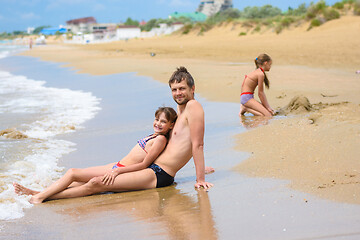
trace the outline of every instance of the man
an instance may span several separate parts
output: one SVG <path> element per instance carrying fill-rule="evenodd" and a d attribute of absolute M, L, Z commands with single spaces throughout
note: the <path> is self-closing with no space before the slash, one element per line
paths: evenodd
<path fill-rule="evenodd" d="M 41 193 L 24 187 L 19 184 L 14 184 L 15 192 L 19 194 L 33 195 L 30 202 L 35 203 L 40 203 L 46 200 L 79 197 L 107 191 L 119 192 L 135 190 L 139 190 L 156 188 L 168 186 L 173 183 L 175 174 L 193 157 L 195 163 L 196 173 L 196 183 L 194 187 L 208 189 L 214 185 L 205 181 L 205 170 L 203 146 L 204 130 L 204 112 L 201 104 L 194 99 L 195 84 L 192 77 L 185 67 L 180 67 L 174 72 L 169 81 L 169 85 L 171 89 L 172 95 L 177 104 L 178 117 L 172 131 L 167 145 L 165 149 L 157 159 L 147 168 L 136 171 L 123 173 L 113 177 L 116 178 L 110 184 L 104 180 L 104 175 L 112 175 L 112 169 L 104 170 L 104 174 L 94 176 L 81 174 L 81 169 L 69 169 L 67 173 L 55 183 Z M 207 168 L 207 173 L 214 170 L 211 168 Z M 69 187 L 74 181 L 76 186 Z M 86 184 L 77 184 L 81 182 Z"/>
<path fill-rule="evenodd" d="M 173 176 L 193 157 L 196 170 L 196 188 L 203 187 L 206 189 L 212 186 L 212 184 L 205 182 L 205 170 L 203 146 L 204 132 L 205 128 L 204 117 L 204 112 L 201 104 L 194 99 L 194 93 L 195 89 L 194 80 L 185 67 L 180 67 L 174 72 L 169 81 L 169 85 L 174 99 L 177 104 L 178 117 L 174 127 L 171 133 L 171 137 L 167 146 L 163 153 L 156 159 L 155 163 L 159 165 L 168 173 Z M 207 168 L 207 171 L 212 171 L 212 168 Z"/>

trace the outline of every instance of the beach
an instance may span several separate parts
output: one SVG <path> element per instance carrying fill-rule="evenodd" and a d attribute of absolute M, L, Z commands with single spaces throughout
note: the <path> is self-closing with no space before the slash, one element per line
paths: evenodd
<path fill-rule="evenodd" d="M 175 35 L 149 39 L 139 39 L 94 45 L 73 45 L 57 44 L 36 47 L 11 58 L 14 63 L 4 67 L 9 71 L 39 80 L 45 79 L 50 87 L 89 92 L 99 100 L 99 112 L 84 123 L 84 128 L 56 137 L 75 144 L 76 149 L 59 158 L 59 166 L 66 168 L 102 164 L 117 160 L 141 136 L 150 130 L 153 111 L 159 104 L 174 105 L 166 82 L 177 66 L 186 66 L 196 80 L 196 97 L 204 106 L 206 117 L 205 151 L 206 163 L 217 170 L 206 179 L 216 185 L 207 192 L 194 190 L 195 175 L 193 163 L 189 163 L 176 177 L 176 185 L 162 189 L 126 193 L 99 195 L 77 199 L 52 201 L 26 209 L 23 218 L 2 222 L 0 235 L 19 240 L 26 233 L 28 238 L 76 239 L 85 236 L 90 239 L 119 236 L 116 230 L 121 226 L 123 236 L 139 239 L 314 239 L 325 238 L 356 239 L 360 236 L 357 227 L 360 221 L 360 165 L 358 161 L 360 136 L 360 75 L 354 74 L 360 67 L 359 37 L 360 33 L 360 17 L 346 16 L 307 32 L 305 25 L 278 34 L 267 32 L 238 36 L 241 26 L 222 26 L 203 34 Z M 273 67 L 268 74 L 271 84 L 266 94 L 272 107 L 283 113 L 268 121 L 250 116 L 238 117 L 241 84 L 245 75 L 254 69 L 253 59 L 261 52 L 267 52 L 273 59 Z M 143 107 L 136 101 L 140 96 L 150 100 Z M 14 64 L 20 62 L 23 67 L 14 69 Z"/>
<path fill-rule="evenodd" d="M 267 32 L 245 36 L 237 35 L 243 28 L 231 25 L 221 26 L 201 36 L 192 33 L 188 36 L 177 35 L 151 39 L 140 39 L 104 44 L 79 46 L 55 45 L 23 53 L 50 61 L 61 62 L 66 66 L 71 66 L 79 73 L 89 73 L 95 75 L 103 75 L 124 72 L 135 72 L 139 75 L 149 76 L 158 81 L 166 83 L 173 70 L 180 65 L 187 66 L 196 78 L 196 91 L 208 100 L 238 103 L 243 76 L 254 69 L 253 60 L 260 52 L 266 52 L 274 59 L 273 67 L 269 73 L 272 88 L 265 92 L 273 109 L 281 109 L 286 107 L 294 97 L 305 96 L 311 104 L 319 104 L 306 110 L 302 107 L 287 111 L 296 119 L 287 119 L 281 124 L 270 124 L 236 137 L 237 149 L 254 152 L 253 157 L 247 161 L 257 165 L 251 168 L 245 167 L 246 163 L 237 167 L 239 171 L 252 175 L 277 178 L 300 181 L 292 187 L 316 194 L 325 198 L 359 204 L 360 165 L 357 160 L 360 131 L 359 105 L 360 75 L 354 74 L 360 67 L 360 51 L 353 50 L 360 48 L 359 38 L 360 32 L 360 17 L 346 16 L 340 19 L 329 22 L 318 28 L 306 32 L 307 24 L 288 30 L 278 35 L 272 32 Z M 293 158 L 291 162 L 278 160 L 280 153 L 268 154 L 274 148 L 273 143 L 283 142 L 290 143 L 300 132 L 310 132 L 301 136 L 302 148 L 295 143 L 282 149 L 281 155 L 286 156 L 292 154 Z M 290 164 L 294 170 L 302 166 L 307 170 L 299 177 L 295 177 L 293 173 L 279 174 L 288 170 Z M 338 191 L 347 191 L 346 197 L 342 194 L 334 194 Z M 264 134 L 264 130 L 278 134 Z M 316 131 L 323 135 L 312 136 Z M 325 165 L 314 164 L 321 160 Z M 155 57 L 150 57 L 150 52 L 156 53 Z M 305 157 L 303 151 L 311 151 Z M 259 140 L 261 147 L 255 148 Z M 281 128 L 284 124 L 293 126 Z M 263 154 L 268 158 L 257 156 Z"/>

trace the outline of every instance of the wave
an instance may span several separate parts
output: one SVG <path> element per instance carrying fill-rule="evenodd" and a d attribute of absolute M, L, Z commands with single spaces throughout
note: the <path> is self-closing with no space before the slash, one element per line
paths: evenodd
<path fill-rule="evenodd" d="M 17 126 L 9 126 L 12 122 L 11 120 L 7 121 L 7 128 L 17 128 L 28 137 L 25 139 L 9 139 L 0 136 L 0 141 L 7 144 L 0 144 L 0 153 L 3 153 L 0 159 L 0 180 L 1 184 L 0 191 L 0 220 L 8 220 L 22 217 L 24 214 L 23 209 L 33 206 L 28 201 L 29 197 L 15 195 L 12 183 L 15 181 L 37 190 L 42 190 L 55 180 L 61 176 L 63 169 L 56 165 L 58 161 L 64 154 L 67 154 L 74 150 L 75 143 L 67 141 L 56 139 L 59 135 L 68 133 L 83 128 L 82 124 L 86 121 L 94 117 L 100 109 L 99 104 L 101 99 L 94 96 L 89 92 L 77 91 L 65 89 L 46 87 L 46 81 L 39 81 L 27 78 L 26 76 L 14 75 L 8 72 L 0 71 L 0 113 L 2 116 L 1 122 L 6 121 L 5 117 L 16 116 Z"/>

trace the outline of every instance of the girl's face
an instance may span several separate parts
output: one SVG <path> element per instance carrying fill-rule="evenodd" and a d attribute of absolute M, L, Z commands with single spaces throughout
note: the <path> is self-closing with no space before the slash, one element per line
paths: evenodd
<path fill-rule="evenodd" d="M 263 65 L 263 67 L 264 71 L 269 71 L 272 65 L 272 60 L 268 61 L 266 61 Z"/>
<path fill-rule="evenodd" d="M 157 134 L 162 134 L 164 135 L 168 133 L 168 131 L 172 129 L 174 124 L 174 123 L 171 122 L 167 120 L 167 119 L 164 112 L 161 112 L 155 119 L 153 124 L 154 132 Z"/>

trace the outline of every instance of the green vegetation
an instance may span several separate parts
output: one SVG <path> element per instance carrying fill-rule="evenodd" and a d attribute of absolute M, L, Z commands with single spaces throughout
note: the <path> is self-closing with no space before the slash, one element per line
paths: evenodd
<path fill-rule="evenodd" d="M 310 24 L 310 28 L 313 27 L 317 27 L 321 25 L 322 23 L 322 21 L 321 20 L 316 18 L 317 19 L 313 19 Z"/>
<path fill-rule="evenodd" d="M 49 28 L 52 26 L 47 25 L 45 26 L 40 26 L 34 29 L 33 34 L 38 34 L 45 28 Z"/>
<path fill-rule="evenodd" d="M 333 8 L 338 9 L 344 9 L 344 3 L 342 2 L 338 2 L 334 4 L 333 7 Z"/>
<path fill-rule="evenodd" d="M 231 24 L 236 25 L 240 25 L 247 30 L 238 34 L 242 37 L 248 33 L 256 33 L 268 30 L 273 31 L 279 34 L 285 29 L 302 24 L 309 24 L 308 30 L 321 25 L 331 20 L 340 18 L 342 15 L 352 13 L 360 17 L 360 0 L 341 0 L 330 6 L 327 5 L 325 0 L 320 0 L 315 3 L 313 2 L 308 6 L 304 3 L 295 8 L 289 7 L 287 11 L 283 12 L 278 8 L 268 4 L 260 7 L 247 7 L 242 10 L 233 8 L 225 10 L 207 18 L 204 22 L 197 22 L 189 17 L 178 15 L 181 17 L 173 17 L 165 19 L 158 18 L 149 20 L 145 25 L 140 25 L 139 21 L 132 19 L 129 17 L 124 24 L 129 25 L 140 26 L 141 31 L 150 31 L 152 28 L 157 27 L 161 24 L 165 24 L 170 25 L 176 22 L 184 23 L 183 29 L 181 30 L 182 34 L 187 34 L 191 31 L 194 31 L 201 35 L 215 26 Z M 11 33 L 0 33 L 0 39 L 11 39 L 27 35 L 27 33 L 20 31 L 15 31 Z M 52 26 L 39 26 L 34 30 L 34 34 L 39 34 L 42 29 L 47 28 Z"/>
<path fill-rule="evenodd" d="M 14 31 L 11 33 L 4 32 L 0 33 L 0 40 L 5 40 L 3 39 L 11 40 L 17 38 L 22 38 L 20 37 L 28 36 L 28 34 L 26 32 L 22 31 Z"/>
<path fill-rule="evenodd" d="M 281 10 L 279 8 L 271 6 L 272 5 L 265 5 L 261 7 L 246 7 L 241 13 L 241 17 L 244 18 L 249 19 L 268 18 L 274 17 L 282 14 Z"/>
<path fill-rule="evenodd" d="M 10 33 L 3 32 L 1 33 L 0 34 L 0 40 L 5 39 L 9 39 L 10 40 L 16 38 L 17 36 Z"/>
<path fill-rule="evenodd" d="M 193 25 L 191 24 L 187 24 L 183 27 L 182 34 L 188 34 L 193 27 Z"/>
<path fill-rule="evenodd" d="M 340 18 L 342 14 L 346 14 L 346 10 L 353 10 L 354 15 L 360 15 L 360 0 L 343 0 L 338 2 L 331 6 L 327 5 L 325 0 L 320 0 L 307 6 L 305 3 L 301 4 L 296 8 L 291 8 L 289 7 L 287 11 L 283 12 L 278 8 L 270 5 L 265 5 L 261 7 L 247 7 L 242 10 L 236 9 L 228 9 L 207 18 L 206 22 L 199 23 L 187 22 L 186 26 L 183 29 L 183 34 L 187 34 L 191 31 L 198 31 L 198 34 L 201 35 L 213 27 L 231 23 L 235 25 L 240 23 L 242 27 L 247 28 L 247 31 L 239 33 L 239 36 L 243 36 L 250 32 L 255 33 L 260 32 L 267 29 L 275 32 L 279 34 L 285 29 L 293 26 L 297 26 L 308 22 L 309 25 L 308 30 L 321 25 L 328 21 Z"/>
<path fill-rule="evenodd" d="M 252 32 L 254 33 L 255 32 L 260 32 L 261 28 L 260 24 L 259 26 L 258 24 L 253 30 Z"/>
<path fill-rule="evenodd" d="M 132 18 L 128 17 L 124 24 L 124 25 L 129 26 L 139 26 L 139 21 L 131 19 Z"/>
<path fill-rule="evenodd" d="M 355 15 L 360 16 L 360 0 L 357 0 L 354 4 L 354 13 Z"/>
<path fill-rule="evenodd" d="M 340 18 L 340 14 L 337 10 L 333 9 L 325 9 L 327 10 L 323 11 L 323 14 L 326 20 L 329 21 L 335 19 Z"/>
<path fill-rule="evenodd" d="M 178 18 L 164 19 L 158 18 L 160 19 L 152 19 L 148 21 L 145 25 L 141 26 L 140 27 L 142 31 L 149 31 L 153 28 L 155 27 L 159 27 L 159 24 L 166 23 L 164 24 L 170 25 L 176 22 L 179 22 L 185 24 L 183 25 L 192 24 L 194 23 L 188 18 L 186 17 L 180 17 Z"/>
<path fill-rule="evenodd" d="M 287 13 L 285 13 L 285 15 L 296 16 L 302 16 L 307 13 L 307 8 L 305 3 L 304 3 L 300 5 L 299 5 L 297 9 L 291 9 L 293 8 L 289 7 Z"/>

